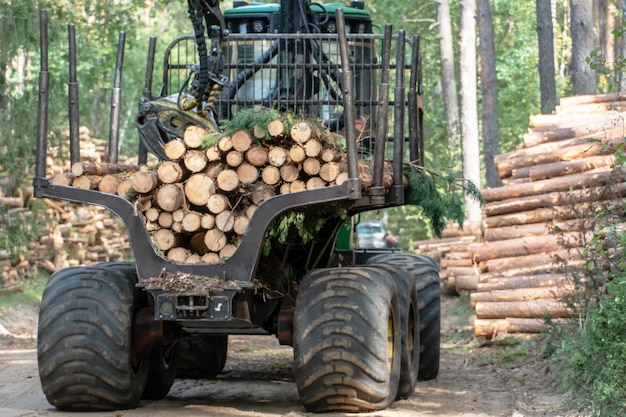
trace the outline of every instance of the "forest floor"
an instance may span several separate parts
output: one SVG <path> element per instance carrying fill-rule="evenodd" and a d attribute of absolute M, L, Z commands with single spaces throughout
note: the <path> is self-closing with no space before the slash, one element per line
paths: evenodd
<path fill-rule="evenodd" d="M 278 345 L 276 338 L 265 336 L 230 336 L 229 354 L 225 369 L 215 381 L 177 380 L 166 398 L 159 401 L 142 402 L 137 409 L 112 412 L 80 413 L 57 412 L 47 401 L 41 390 L 37 367 L 36 344 L 37 307 L 33 302 L 11 308 L 0 307 L 0 417 L 63 416 L 87 415 L 91 417 L 163 416 L 175 414 L 179 417 L 209 415 L 228 417 L 279 416 L 295 417 L 320 415 L 306 412 L 299 402 L 291 368 L 292 348 Z M 539 416 L 562 417 L 584 417 L 585 413 L 568 405 L 568 396 L 561 391 L 555 369 L 549 358 L 541 356 L 541 343 L 534 339 L 503 339 L 490 342 L 476 339 L 468 322 L 467 298 L 446 296 L 442 300 L 442 345 L 439 377 L 433 381 L 418 382 L 415 392 L 409 399 L 396 401 L 389 409 L 365 414 L 328 413 L 323 416 L 414 417 L 422 416 L 441 417 L 532 417 Z"/>

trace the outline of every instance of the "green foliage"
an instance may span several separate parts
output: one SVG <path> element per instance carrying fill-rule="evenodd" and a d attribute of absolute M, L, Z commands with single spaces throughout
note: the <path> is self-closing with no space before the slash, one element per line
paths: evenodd
<path fill-rule="evenodd" d="M 406 199 L 408 204 L 420 206 L 424 214 L 429 220 L 436 235 L 440 236 L 448 220 L 456 221 L 462 228 L 465 218 L 465 196 L 472 198 L 484 205 L 484 201 L 478 187 L 470 181 L 458 177 L 451 171 L 440 173 L 436 173 L 414 164 L 405 164 L 405 172 L 409 181 L 409 193 Z"/>
<path fill-rule="evenodd" d="M 626 374 L 626 272 L 622 271 L 607 286 L 608 296 L 602 298 L 596 308 L 589 311 L 582 325 L 577 332 L 563 340 L 557 356 L 562 363 L 560 368 L 565 387 L 574 391 L 579 405 L 589 407 L 591 416 L 610 416 L 623 415 L 626 411 L 626 386 L 623 379 Z"/>
<path fill-rule="evenodd" d="M 37 241 L 42 230 L 47 225 L 48 221 L 44 216 L 44 210 L 35 208 L 31 211 L 20 211 L 12 212 L 5 209 L 0 209 L 0 254 L 8 256 L 11 262 L 15 263 L 19 260 L 19 256 L 27 252 L 31 242 Z"/>
<path fill-rule="evenodd" d="M 317 237 L 318 233 L 324 226 L 329 217 L 337 217 L 345 220 L 347 215 L 345 209 L 338 206 L 333 208 L 331 203 L 330 208 L 331 211 L 325 215 L 308 215 L 303 211 L 290 210 L 274 220 L 267 231 L 265 245 L 263 249 L 263 255 L 268 256 L 271 250 L 271 241 L 274 240 L 282 245 L 290 242 L 294 232 L 297 235 L 301 243 L 305 244 L 313 240 Z"/>
<path fill-rule="evenodd" d="M 254 132 L 259 131 L 264 132 L 266 136 L 270 136 L 267 130 L 267 126 L 271 121 L 280 119 L 282 115 L 278 110 L 263 108 L 261 109 L 247 109 L 240 111 L 231 119 L 224 122 L 223 128 L 226 135 L 231 135 L 238 130 L 244 130 L 250 132 Z M 291 128 L 291 126 L 284 126 L 287 132 L 287 127 Z M 287 119 L 291 120 L 290 115 Z"/>

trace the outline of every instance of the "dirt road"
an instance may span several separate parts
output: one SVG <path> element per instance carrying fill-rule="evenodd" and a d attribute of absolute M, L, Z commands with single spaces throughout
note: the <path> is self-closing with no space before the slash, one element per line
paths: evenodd
<path fill-rule="evenodd" d="M 228 360 L 223 373 L 214 381 L 177 380 L 165 400 L 142 403 L 140 408 L 126 411 L 95 413 L 70 413 L 58 412 L 48 404 L 41 390 L 37 369 L 36 353 L 32 337 L 33 319 L 22 313 L 22 320 L 14 320 L 9 324 L 0 315 L 0 323 L 12 333 L 11 337 L 0 337 L 0 417 L 63 416 L 117 417 L 144 416 L 215 416 L 226 417 L 313 416 L 317 414 L 306 412 L 299 402 L 291 371 L 292 351 L 290 347 L 280 346 L 273 337 L 231 337 Z M 515 347 L 481 346 L 472 338 L 465 325 L 452 314 L 459 300 L 447 299 L 443 302 L 442 351 L 440 375 L 435 381 L 419 382 L 411 399 L 398 401 L 391 407 L 383 411 L 364 414 L 346 414 L 330 413 L 323 416 L 414 417 L 423 416 L 446 417 L 531 417 L 540 416 L 581 417 L 585 414 L 567 409 L 548 363 L 535 358 L 513 365 L 492 359 Z"/>

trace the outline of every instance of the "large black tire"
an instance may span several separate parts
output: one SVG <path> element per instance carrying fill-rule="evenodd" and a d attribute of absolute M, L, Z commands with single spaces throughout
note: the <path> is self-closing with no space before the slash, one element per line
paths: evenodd
<path fill-rule="evenodd" d="M 396 286 L 387 272 L 375 267 L 359 266 L 313 270 L 303 278 L 297 296 L 294 321 L 294 376 L 301 401 L 307 410 L 314 412 L 338 411 L 349 412 L 372 411 L 386 408 L 395 401 L 400 375 L 400 316 Z"/>
<path fill-rule="evenodd" d="M 136 407 L 143 393 L 148 373 L 149 358 L 133 361 L 131 350 L 133 316 L 137 307 L 135 286 L 136 276 L 133 268 L 127 268 L 121 264 L 105 264 L 92 267 L 74 267 L 61 270 L 52 275 L 43 294 L 40 309 L 37 344 L 39 373 L 44 393 L 49 403 L 62 410 L 84 411 L 129 409 Z"/>
<path fill-rule="evenodd" d="M 420 334 L 419 338 L 420 350 L 418 380 L 422 381 L 435 379 L 439 373 L 440 351 L 440 319 L 441 315 L 440 292 L 440 283 L 438 267 L 434 260 L 428 256 L 402 253 L 379 254 L 368 259 L 368 263 L 383 263 L 404 269 L 412 275 L 416 283 L 417 296 L 419 304 L 419 312 Z"/>
<path fill-rule="evenodd" d="M 148 375 L 142 396 L 143 399 L 157 400 L 165 397 L 171 388 L 176 378 L 179 358 L 179 346 L 175 343 L 164 346 L 156 346 L 150 351 Z M 136 267 L 134 263 L 130 262 L 108 262 L 98 264 L 97 267 L 101 267 L 109 270 L 114 270 L 125 275 L 135 282 L 137 281 Z M 148 301 L 147 294 L 140 288 L 134 287 L 135 311 L 148 306 Z"/>
<path fill-rule="evenodd" d="M 219 373 L 223 370 L 226 362 L 228 349 L 228 335 L 197 335 L 179 341 L 180 349 L 180 356 L 177 375 L 178 378 L 199 379 L 215 379 Z"/>
<path fill-rule="evenodd" d="M 420 346 L 419 341 L 420 333 L 419 308 L 417 283 L 411 274 L 402 268 L 387 264 L 381 263 L 373 263 L 368 259 L 368 264 L 384 269 L 388 272 L 393 279 L 397 288 L 401 322 L 401 368 L 400 377 L 397 395 L 397 399 L 404 399 L 408 398 L 413 394 L 417 381 L 419 370 Z"/>

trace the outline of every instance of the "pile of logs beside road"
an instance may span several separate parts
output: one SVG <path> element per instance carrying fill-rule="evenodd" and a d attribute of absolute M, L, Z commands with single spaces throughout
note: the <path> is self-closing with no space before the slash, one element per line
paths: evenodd
<path fill-rule="evenodd" d="M 0 199 L 0 205 L 5 209 L 8 216 L 19 215 L 23 221 L 32 222 L 41 228 L 38 239 L 31 242 L 27 248 L 15 248 L 18 256 L 0 253 L 0 293 L 16 292 L 23 289 L 25 280 L 32 275 L 35 269 L 42 269 L 49 273 L 65 267 L 126 259 L 130 256 L 130 246 L 126 230 L 119 219 L 103 208 L 90 205 L 72 204 L 61 200 L 43 199 L 43 203 L 47 206 L 44 219 L 35 219 L 35 214 L 29 210 L 33 191 L 27 188 L 21 189 L 14 184 L 1 182 L 1 189 L 15 189 L 19 195 L 9 196 Z M 80 127 L 81 156 L 86 163 L 100 163 L 100 155 L 106 154 L 105 141 L 91 138 L 88 128 Z M 62 155 L 68 153 L 68 148 L 51 146 L 47 156 L 47 177 L 52 178 L 59 174 L 70 170 L 69 163 L 65 166 L 57 159 Z M 67 132 L 50 142 L 68 143 Z"/>
<path fill-rule="evenodd" d="M 476 336 L 492 337 L 502 333 L 537 333 L 544 325 L 544 318 L 563 319 L 570 317 L 571 312 L 563 298 L 575 291 L 568 269 L 584 264 L 583 247 L 597 231 L 595 212 L 607 209 L 624 196 L 626 173 L 623 169 L 613 169 L 614 153 L 618 147 L 623 145 L 626 134 L 626 95 L 616 94 L 563 98 L 555 114 L 531 116 L 529 129 L 521 148 L 496 156 L 495 161 L 504 186 L 482 190 L 485 201 L 482 241 L 465 247 L 468 256 L 456 263 L 465 262 L 463 267 L 448 266 L 441 275 L 453 277 L 457 291 L 471 291 L 470 300 L 476 312 L 474 323 Z"/>

